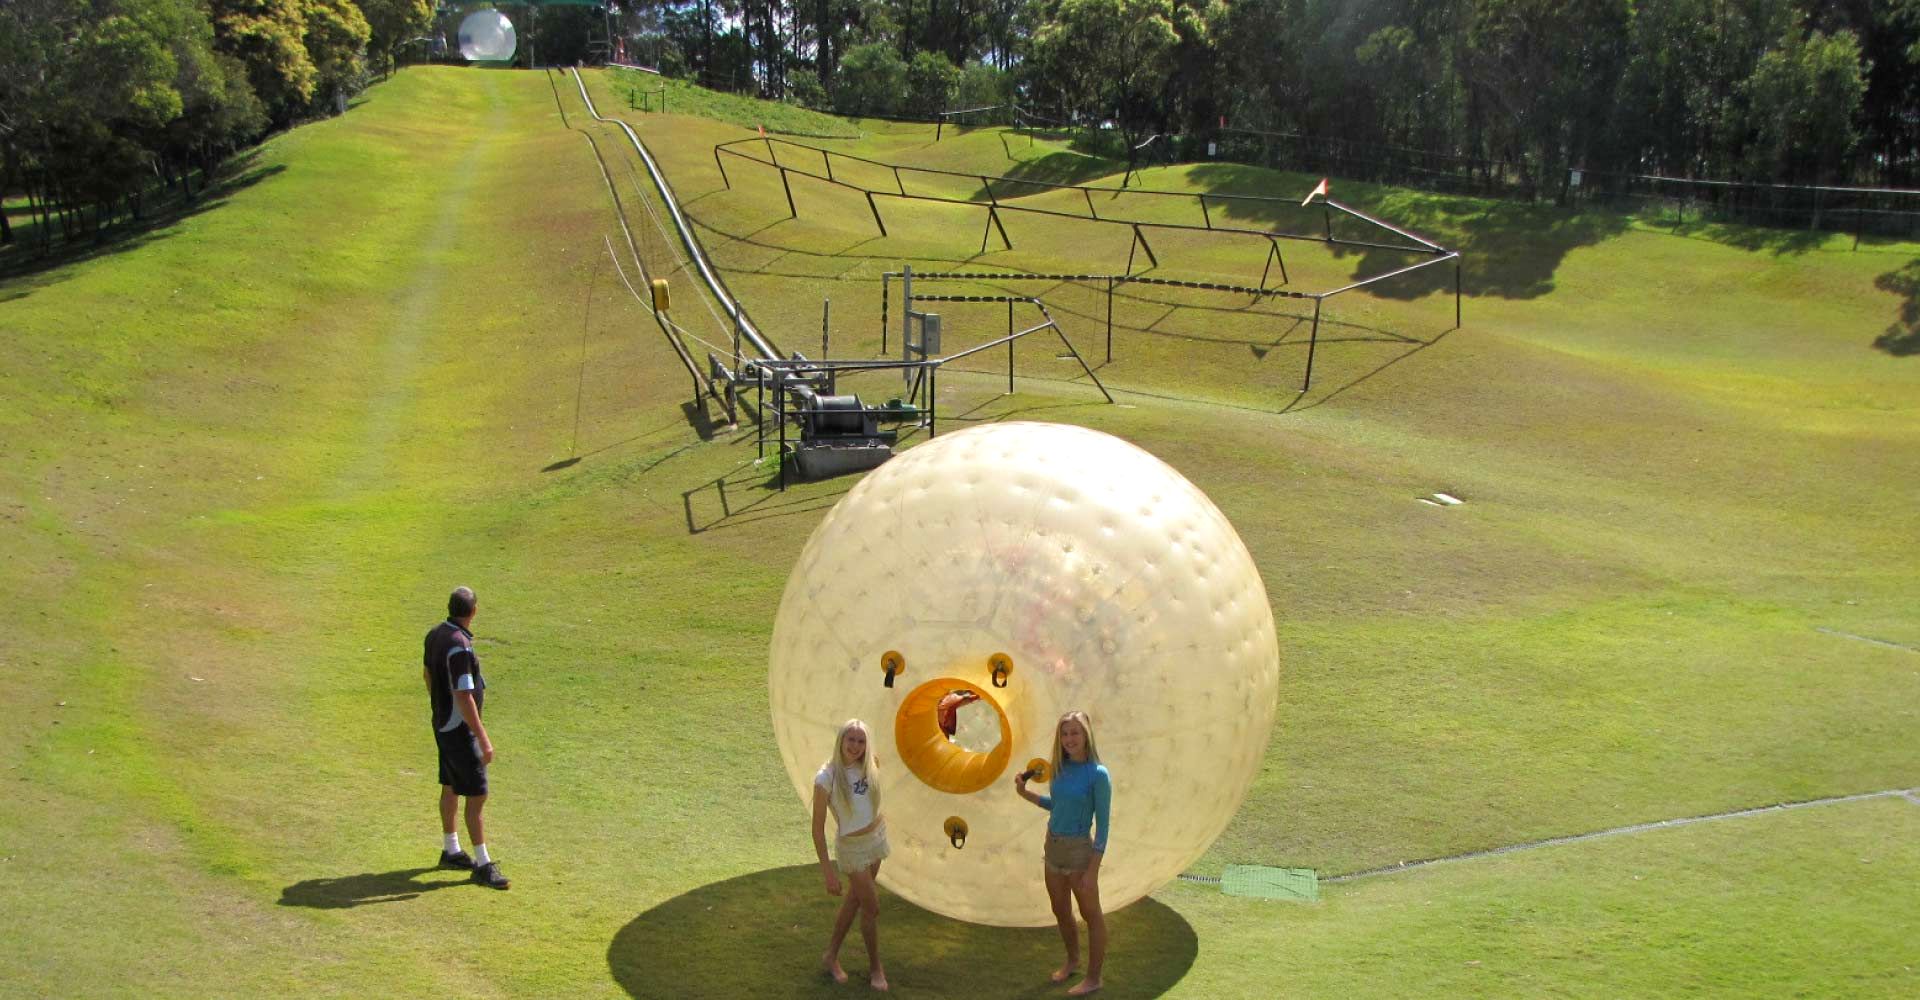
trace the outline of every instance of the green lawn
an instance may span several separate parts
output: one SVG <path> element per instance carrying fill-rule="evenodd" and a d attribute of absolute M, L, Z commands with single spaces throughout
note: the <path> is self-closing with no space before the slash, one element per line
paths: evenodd
<path fill-rule="evenodd" d="M 347 115 L 273 138 L 255 184 L 120 251 L 0 283 L 1 632 L 0 845 L 0 996 L 839 996 L 809 976 L 832 909 L 805 868 L 812 850 L 767 728 L 765 649 L 788 567 L 848 479 L 771 492 L 748 435 L 696 433 L 685 374 L 606 260 L 621 233 L 589 137 L 607 162 L 651 270 L 672 270 L 619 135 L 587 121 L 572 83 L 541 74 L 413 67 Z M 1920 362 L 1874 343 L 1913 325 L 1915 248 L 1800 240 L 1762 231 L 1651 228 L 1622 219 L 1335 183 L 1337 196 L 1464 247 L 1467 321 L 1453 331 L 1450 283 L 1332 300 L 1307 394 L 1299 304 L 1134 287 L 1116 301 L 1110 407 L 1048 346 L 1020 347 L 1018 394 L 1002 397 L 1004 356 L 941 379 L 943 427 L 1010 417 L 1076 422 L 1122 435 L 1172 462 L 1229 514 L 1262 569 L 1279 627 L 1285 672 L 1267 768 L 1197 875 L 1239 862 L 1311 867 L 1329 875 L 1680 816 L 1920 785 L 1920 583 L 1911 512 L 1920 475 Z M 1556 846 L 1329 884 L 1312 906 L 1239 899 L 1184 881 L 1115 916 L 1111 996 L 1908 996 L 1919 990 L 1920 803 L 1884 797 Z M 891 235 L 879 239 L 860 195 L 796 178 L 792 221 L 776 174 L 742 164 L 722 187 L 711 146 L 753 133 L 745 121 L 627 111 L 616 77 L 587 73 L 602 111 L 634 122 L 751 313 L 788 350 L 817 350 L 822 300 L 831 298 L 835 355 L 877 351 L 882 270 L 1120 270 L 1127 231 L 1008 214 L 1016 250 L 979 253 L 980 209 L 881 203 Z M 424 869 L 438 847 L 417 643 L 456 581 L 478 589 L 497 758 L 489 837 L 515 887 L 493 895 Z M 890 900 L 882 924 L 897 993 L 910 996 L 1043 996 L 1053 933 L 962 926 Z M 981 129 L 933 143 L 930 128 L 862 123 L 833 147 L 886 161 L 1117 186 L 1117 171 L 1046 141 Z M 1256 279 L 1263 241 L 1151 234 L 1166 277 Z M 1147 172 L 1147 188 L 1301 193 L 1302 176 L 1192 164 Z M 1103 352 L 1105 299 L 1095 288 L 988 282 L 1042 294 L 1082 351 Z M 1388 262 L 1286 246 L 1294 287 L 1330 287 Z M 951 344 L 1004 332 L 1004 306 L 949 309 Z M 676 317 L 701 338 L 725 338 L 685 275 L 673 276 Z M 1445 510 L 1414 500 L 1440 489 L 1468 500 Z"/>
<path fill-rule="evenodd" d="M 796 105 L 762 101 L 731 93 L 710 90 L 680 79 L 627 70 L 606 70 L 602 80 L 620 109 L 636 112 L 705 117 L 756 129 L 763 125 L 770 133 L 855 138 L 861 135 L 859 127 L 845 120 Z"/>

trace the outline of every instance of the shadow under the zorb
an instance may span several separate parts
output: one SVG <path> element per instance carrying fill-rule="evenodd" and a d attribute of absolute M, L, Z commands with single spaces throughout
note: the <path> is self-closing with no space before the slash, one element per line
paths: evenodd
<path fill-rule="evenodd" d="M 828 997 L 869 992 L 863 982 L 867 963 L 857 927 L 839 955 L 851 982 L 836 986 L 817 970 L 840 899 L 825 894 L 818 867 L 810 864 L 766 870 L 699 887 L 649 909 L 621 928 L 608 946 L 607 961 L 614 980 L 632 997 L 696 1000 L 757 996 Z M 995 998 L 1060 996 L 1064 988 L 1047 980 L 1063 958 L 1057 929 L 992 927 L 958 921 L 921 909 L 882 888 L 879 930 L 881 955 L 893 991 L 916 995 Z M 1185 917 L 1149 897 L 1108 915 L 1109 941 L 1102 997 L 1149 998 L 1165 994 L 1189 972 L 1198 952 L 1197 936 Z"/>

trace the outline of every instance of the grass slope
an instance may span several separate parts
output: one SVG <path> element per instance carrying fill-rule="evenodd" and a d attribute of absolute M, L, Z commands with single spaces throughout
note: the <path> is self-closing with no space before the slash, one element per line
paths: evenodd
<path fill-rule="evenodd" d="M 589 136 L 638 221 L 644 197 L 609 130 L 584 125 L 577 95 L 535 74 L 410 69 L 352 113 L 273 140 L 259 182 L 135 247 L 0 286 L 0 516 L 1 699 L 8 806 L 0 810 L 0 910 L 23 915 L 0 948 L 0 995 L 697 996 L 833 993 L 807 977 L 831 907 L 807 875 L 804 824 L 765 732 L 764 648 L 787 566 L 846 480 L 771 493 L 746 444 L 689 427 L 685 375 L 607 266 L 604 240 L 620 236 Z M 1327 318 L 1311 393 L 1295 398 L 1304 352 L 1298 309 L 1134 288 L 1116 304 L 1112 408 L 1039 344 L 1020 348 L 1018 396 L 991 369 L 941 379 L 948 419 L 1063 419 L 1119 433 L 1172 460 L 1230 515 L 1263 568 L 1288 664 L 1268 768 L 1201 871 L 1245 860 L 1346 871 L 1661 818 L 1920 783 L 1916 654 L 1837 632 L 1920 646 L 1908 503 L 1920 467 L 1920 369 L 1872 342 L 1912 304 L 1894 290 L 1913 247 L 1849 253 L 1742 232 L 1657 233 L 1624 220 L 1342 186 L 1342 196 L 1461 243 L 1470 255 L 1465 329 L 1437 285 L 1348 301 Z M 1316 907 L 1263 904 L 1180 883 L 1115 917 L 1113 995 L 1907 995 L 1915 989 L 1916 805 L 1888 798 L 1531 851 L 1333 885 Z M 749 133 L 708 118 L 633 114 L 730 280 L 783 346 L 812 349 L 824 296 L 833 298 L 835 354 L 877 350 L 880 270 L 916 267 L 1121 268 L 1126 238 L 1090 225 L 1009 221 L 1018 249 L 977 255 L 978 210 L 884 205 L 891 237 L 877 239 L 859 196 L 795 181 L 801 218 L 788 221 L 777 177 L 714 172 L 711 144 Z M 517 886 L 499 896 L 422 869 L 435 847 L 416 644 L 454 578 L 477 587 L 499 752 L 490 837 Z M 959 926 L 891 901 L 884 926 L 898 992 L 924 996 L 1040 996 L 1052 934 Z M 1002 173 L 1065 152 L 984 129 L 945 141 L 899 126 L 844 145 L 878 159 Z M 1255 275 L 1258 243 L 1153 236 L 1166 275 Z M 1300 179 L 1200 165 L 1149 172 L 1148 187 L 1292 188 Z M 1100 350 L 1104 298 L 1071 285 L 1045 295 L 1082 349 Z M 1287 248 L 1295 283 L 1351 278 L 1383 263 Z M 954 307 L 949 337 L 992 336 L 1005 314 Z M 684 278 L 675 277 L 676 315 L 702 336 L 720 337 Z M 668 271 L 669 241 L 640 232 L 651 267 Z M 1414 503 L 1437 488 L 1469 498 L 1455 510 Z M 589 73 L 604 111 L 619 106 L 608 81 Z"/>

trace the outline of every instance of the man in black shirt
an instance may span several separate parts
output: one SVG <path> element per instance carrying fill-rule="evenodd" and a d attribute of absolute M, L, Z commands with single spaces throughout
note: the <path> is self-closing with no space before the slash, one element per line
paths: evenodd
<path fill-rule="evenodd" d="M 429 630 L 425 638 L 423 673 L 430 695 L 435 738 L 438 748 L 441 791 L 439 806 L 444 842 L 440 862 L 441 866 L 472 870 L 472 881 L 497 889 L 508 889 L 509 881 L 491 858 L 485 840 L 482 812 L 488 793 L 487 767 L 495 752 L 481 718 L 485 687 L 479 660 L 472 647 L 471 621 L 477 610 L 477 599 L 470 588 L 458 587 L 448 600 L 448 619 Z M 472 857 L 460 848 L 455 823 L 459 797 L 466 797 L 466 823 L 475 849 Z"/>

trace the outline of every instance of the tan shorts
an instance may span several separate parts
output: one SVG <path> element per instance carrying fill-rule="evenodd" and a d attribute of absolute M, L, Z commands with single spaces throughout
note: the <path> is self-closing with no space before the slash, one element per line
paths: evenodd
<path fill-rule="evenodd" d="M 1050 833 L 1046 836 L 1044 851 L 1045 870 L 1055 874 L 1070 875 L 1085 871 L 1091 864 L 1094 851 L 1092 839 L 1088 836 L 1072 837 L 1054 835 Z"/>
<path fill-rule="evenodd" d="M 850 836 L 836 837 L 834 854 L 836 868 L 843 876 L 866 870 L 891 855 L 886 835 L 886 827 L 883 821 L 871 830 Z"/>

